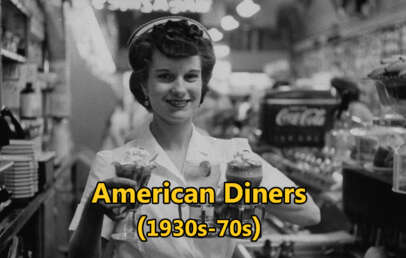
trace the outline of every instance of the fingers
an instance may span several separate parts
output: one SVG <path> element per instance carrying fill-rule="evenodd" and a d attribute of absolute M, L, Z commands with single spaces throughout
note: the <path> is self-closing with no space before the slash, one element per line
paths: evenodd
<path fill-rule="evenodd" d="M 138 182 L 141 182 L 140 186 L 142 186 L 148 183 L 149 177 L 150 173 L 151 175 L 151 170 L 152 170 L 156 167 L 153 163 L 149 165 L 144 167 L 137 164 L 127 164 L 123 165 L 116 162 L 111 163 L 115 168 L 117 177 L 122 177 L 134 180 Z"/>
<path fill-rule="evenodd" d="M 127 188 L 131 187 L 136 188 L 138 187 L 137 181 L 135 181 L 131 179 L 120 177 L 116 177 L 105 180 L 104 182 L 109 189 L 114 188 Z"/>
<path fill-rule="evenodd" d="M 101 208 L 102 212 L 110 218 L 115 221 L 117 221 L 125 218 L 131 209 L 132 210 L 137 209 L 140 205 L 139 203 L 131 204 L 107 204 L 103 202 L 99 202 L 97 205 Z"/>
<path fill-rule="evenodd" d="M 142 181 L 143 174 L 143 170 L 141 167 L 140 171 L 136 171 L 136 173 L 134 173 L 133 179 L 138 182 L 139 186 L 140 184 L 141 179 Z"/>
<path fill-rule="evenodd" d="M 105 210 L 105 214 L 110 218 L 115 221 L 118 221 L 124 219 L 127 215 L 129 211 L 128 207 L 123 207 L 125 206 L 119 207 L 108 207 L 104 206 Z"/>
<path fill-rule="evenodd" d="M 142 173 L 144 174 L 140 180 L 139 183 L 140 181 L 139 187 L 142 187 L 147 185 L 150 179 L 151 175 L 150 171 L 145 172 L 147 173 Z"/>
<path fill-rule="evenodd" d="M 106 203 L 103 199 L 95 204 L 91 204 L 97 206 L 102 213 L 106 215 L 113 220 L 116 221 L 120 220 L 126 217 L 127 214 L 130 209 L 136 209 L 141 205 L 138 203 L 134 203 L 130 202 L 126 203 Z M 134 180 L 126 178 L 119 177 L 115 177 L 107 179 L 102 182 L 106 185 L 106 187 L 109 192 L 114 188 L 129 188 L 140 189 L 140 182 L 147 184 L 150 174 L 146 174 L 148 175 L 144 178 L 140 178 L 138 182 Z"/>
<path fill-rule="evenodd" d="M 120 163 L 116 162 L 112 162 L 113 167 L 114 166 L 116 173 L 117 174 L 121 174 L 121 170 L 122 170 Z"/>
<path fill-rule="evenodd" d="M 135 175 L 137 175 L 139 169 L 140 169 L 138 165 L 136 164 L 120 164 L 116 162 L 113 162 L 115 163 L 111 163 L 115 166 L 116 173 L 118 177 L 133 178 L 134 178 Z"/>

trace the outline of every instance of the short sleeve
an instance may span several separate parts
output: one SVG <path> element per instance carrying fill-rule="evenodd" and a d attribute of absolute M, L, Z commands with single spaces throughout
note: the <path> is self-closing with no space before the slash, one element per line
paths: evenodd
<path fill-rule="evenodd" d="M 269 163 L 259 155 L 255 153 L 258 159 L 261 160 L 263 172 L 263 178 L 260 186 L 266 187 L 267 189 L 275 187 L 283 188 L 288 187 L 296 187 L 295 183 L 286 176 L 280 171 Z M 244 138 L 233 138 L 233 154 L 240 151 L 247 150 L 253 152 L 249 144 L 248 139 Z"/>
<path fill-rule="evenodd" d="M 102 151 L 98 152 L 90 170 L 86 185 L 84 191 L 82 195 L 81 200 L 77 207 L 70 225 L 69 228 L 70 231 L 75 231 L 78 226 L 86 203 L 90 195 L 95 188 L 98 182 L 115 176 L 114 168 L 111 164 L 112 158 L 112 151 Z M 114 227 L 114 223 L 111 219 L 104 215 L 102 230 L 101 236 L 108 239 L 112 232 Z"/>
<path fill-rule="evenodd" d="M 234 153 L 245 150 L 253 151 L 252 150 L 250 146 L 247 138 L 233 138 L 232 140 Z"/>

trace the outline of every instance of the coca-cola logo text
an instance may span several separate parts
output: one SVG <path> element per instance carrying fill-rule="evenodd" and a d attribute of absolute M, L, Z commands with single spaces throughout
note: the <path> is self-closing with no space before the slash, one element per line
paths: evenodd
<path fill-rule="evenodd" d="M 322 126 L 325 124 L 326 114 L 326 110 L 318 108 L 299 108 L 284 108 L 280 110 L 275 119 L 278 126 L 300 126 L 304 127 L 317 126 Z"/>

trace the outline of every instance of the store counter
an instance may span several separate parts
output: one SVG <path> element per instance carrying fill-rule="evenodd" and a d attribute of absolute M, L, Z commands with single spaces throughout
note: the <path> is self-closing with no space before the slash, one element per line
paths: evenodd
<path fill-rule="evenodd" d="M 406 203 L 406 195 L 398 193 L 392 191 L 392 172 L 387 172 L 381 173 L 353 163 L 345 163 L 343 167 L 343 195 L 344 211 L 351 219 L 355 223 L 361 222 L 365 223 L 369 222 L 379 227 L 393 227 L 402 232 L 406 232 L 406 220 L 405 222 L 406 213 L 405 209 L 401 209 Z"/>

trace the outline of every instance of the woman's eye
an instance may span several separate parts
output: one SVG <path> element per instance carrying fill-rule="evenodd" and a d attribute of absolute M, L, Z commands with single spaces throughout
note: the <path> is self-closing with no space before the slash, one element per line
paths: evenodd
<path fill-rule="evenodd" d="M 197 74 L 188 74 L 185 76 L 185 80 L 191 82 L 196 81 L 199 77 L 199 75 Z"/>
<path fill-rule="evenodd" d="M 169 81 L 173 80 L 174 76 L 168 73 L 169 74 L 164 73 L 166 74 L 159 74 L 158 77 L 160 80 L 165 81 Z"/>

